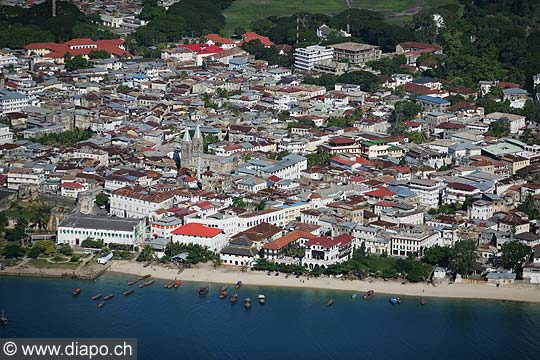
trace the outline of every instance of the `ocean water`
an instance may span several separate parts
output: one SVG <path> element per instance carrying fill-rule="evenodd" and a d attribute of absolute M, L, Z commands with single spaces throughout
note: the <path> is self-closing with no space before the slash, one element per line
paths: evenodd
<path fill-rule="evenodd" d="M 219 299 L 220 285 L 210 285 L 210 294 L 200 297 L 195 290 L 199 284 L 183 283 L 178 289 L 163 289 L 163 280 L 142 289 L 134 287 L 135 293 L 126 297 L 121 294 L 131 277 L 119 275 L 106 275 L 94 281 L 0 277 L 0 310 L 4 309 L 10 321 L 8 327 L 0 327 L 0 337 L 122 337 L 137 338 L 139 359 L 395 359 L 539 359 L 540 329 L 540 304 L 531 304 L 499 301 L 428 299 L 427 305 L 421 306 L 418 298 L 402 297 L 402 305 L 390 305 L 387 295 L 377 294 L 371 301 L 353 300 L 350 293 L 332 291 L 245 287 L 239 290 L 239 302 L 235 304 Z M 97 293 L 116 293 L 101 310 L 90 298 Z M 248 296 L 254 301 L 250 311 L 243 308 L 243 299 Z M 266 294 L 266 303 L 263 307 L 256 300 L 259 293 Z M 76 286 L 83 288 L 80 296 L 72 298 L 71 293 Z M 336 301 L 332 307 L 325 306 L 330 297 Z M 233 286 L 228 283 L 231 294 Z"/>

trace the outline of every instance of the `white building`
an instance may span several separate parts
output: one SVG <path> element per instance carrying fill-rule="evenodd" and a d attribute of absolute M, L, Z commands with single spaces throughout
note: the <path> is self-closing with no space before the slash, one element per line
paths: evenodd
<path fill-rule="evenodd" d="M 322 46 L 317 45 L 313 45 L 305 48 L 297 48 L 294 53 L 295 61 L 295 67 L 298 69 L 309 71 L 313 70 L 316 64 L 326 61 L 331 61 L 333 57 L 333 49 Z"/>
<path fill-rule="evenodd" d="M 145 236 L 145 222 L 141 219 L 120 219 L 112 217 L 84 215 L 80 214 L 67 215 L 60 223 L 57 232 L 57 242 L 61 244 L 77 245 L 81 245 L 82 241 L 90 238 L 94 240 L 102 240 L 106 244 L 140 245 L 144 240 Z"/>
<path fill-rule="evenodd" d="M 77 199 L 79 193 L 86 191 L 88 188 L 88 184 L 86 183 L 67 181 L 62 181 L 60 188 L 61 193 L 59 194 L 62 196 Z"/>
<path fill-rule="evenodd" d="M 156 210 L 171 208 L 174 203 L 174 194 L 170 192 L 149 192 L 145 190 L 138 191 L 127 187 L 112 191 L 110 198 L 110 213 L 113 215 L 124 218 L 142 218 L 151 216 Z"/>
<path fill-rule="evenodd" d="M 227 244 L 228 239 L 223 230 L 222 229 L 210 227 L 199 223 L 190 223 L 179 227 L 172 232 L 172 241 L 177 243 L 186 244 L 194 244 L 206 247 L 211 251 L 218 252 L 222 250 Z"/>
<path fill-rule="evenodd" d="M 155 220 L 150 223 L 150 237 L 159 237 L 168 239 L 172 239 L 172 232 L 182 225 L 182 220 L 174 216 L 168 216 Z"/>
<path fill-rule="evenodd" d="M 73 158 L 87 158 L 99 161 L 100 165 L 103 166 L 108 166 L 109 163 L 108 154 L 107 152 L 102 150 L 89 148 L 88 147 L 86 148 L 78 149 L 73 152 L 72 155 Z"/>
<path fill-rule="evenodd" d="M 13 168 L 8 171 L 8 188 L 17 190 L 22 185 L 39 185 L 43 183 L 44 179 L 44 175 L 42 171 L 37 169 L 25 168 Z"/>
<path fill-rule="evenodd" d="M 417 194 L 418 203 L 422 205 L 427 206 L 432 208 L 436 208 L 439 203 L 439 199 L 441 188 L 440 182 L 434 180 L 424 179 L 410 179 L 409 186 L 410 190 Z"/>
<path fill-rule="evenodd" d="M 317 266 L 326 268 L 330 265 L 348 260 L 351 255 L 351 246 L 353 238 L 351 235 L 344 234 L 331 238 L 324 236 L 311 239 L 304 244 L 305 250 L 305 255 L 302 261 L 302 265 L 310 269 L 312 269 Z"/>
<path fill-rule="evenodd" d="M 6 113 L 19 112 L 29 106 L 29 99 L 27 96 L 14 91 L 0 90 L 0 113 L 4 114 Z"/>
<path fill-rule="evenodd" d="M 2 124 L 0 124 L 0 145 L 3 145 L 9 143 L 13 143 L 13 140 L 14 136 L 10 129 L 8 125 Z"/>
<path fill-rule="evenodd" d="M 406 257 L 410 255 L 422 255 L 424 250 L 435 245 L 440 245 L 440 234 L 437 232 L 428 230 L 411 228 L 413 229 L 392 235 L 390 247 L 391 247 L 391 255 L 395 256 Z"/>
<path fill-rule="evenodd" d="M 482 200 L 477 200 L 470 205 L 468 209 L 468 215 L 470 219 L 475 219 L 486 220 L 492 217 L 494 212 L 494 207 L 492 203 L 488 201 Z"/>

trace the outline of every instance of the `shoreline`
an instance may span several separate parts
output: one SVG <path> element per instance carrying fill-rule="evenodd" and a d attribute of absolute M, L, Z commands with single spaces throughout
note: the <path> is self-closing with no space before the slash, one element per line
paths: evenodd
<path fill-rule="evenodd" d="M 457 283 L 432 285 L 424 283 L 408 283 L 404 285 L 399 281 L 391 281 L 375 280 L 371 281 L 355 280 L 344 280 L 337 278 L 322 277 L 316 278 L 308 278 L 303 276 L 299 279 L 292 276 L 285 280 L 284 274 L 267 276 L 266 272 L 252 271 L 242 272 L 235 268 L 227 267 L 214 268 L 206 264 L 191 268 L 180 270 L 159 265 L 152 265 L 145 268 L 143 264 L 130 261 L 114 260 L 106 272 L 138 276 L 150 274 L 156 279 L 173 280 L 177 279 L 181 281 L 230 285 L 234 284 L 240 279 L 245 286 L 278 287 L 302 289 L 344 291 L 361 295 L 371 289 L 380 294 L 435 298 L 489 300 L 510 301 L 532 303 L 540 303 L 540 286 L 529 286 L 517 285 L 505 287 L 497 287 L 493 285 Z"/>

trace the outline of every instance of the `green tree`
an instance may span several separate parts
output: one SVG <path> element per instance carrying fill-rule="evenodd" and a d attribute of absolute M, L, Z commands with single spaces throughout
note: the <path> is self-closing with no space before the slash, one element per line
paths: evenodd
<path fill-rule="evenodd" d="M 518 209 L 528 215 L 529 219 L 534 220 L 538 219 L 540 214 L 540 203 L 530 195 L 529 195 L 525 201 L 519 205 Z"/>
<path fill-rule="evenodd" d="M 72 71 L 80 69 L 85 69 L 90 67 L 91 63 L 85 59 L 82 55 L 78 55 L 74 57 L 70 57 L 72 56 L 68 54 L 66 55 L 65 64 L 65 69 L 68 71 Z"/>
<path fill-rule="evenodd" d="M 9 259 L 16 258 L 23 256 L 24 252 L 23 248 L 21 247 L 20 243 L 11 243 L 7 245 L 4 248 L 3 252 L 5 257 Z"/>
<path fill-rule="evenodd" d="M 423 260 L 429 264 L 434 265 L 438 265 L 444 267 L 448 267 L 452 256 L 452 250 L 450 247 L 444 246 L 435 245 L 435 246 L 428 248 L 424 252 Z"/>
<path fill-rule="evenodd" d="M 510 135 L 510 124 L 507 118 L 502 118 L 498 120 L 491 123 L 487 132 L 486 131 L 486 135 L 495 137 L 499 138 L 501 137 L 505 137 Z"/>
<path fill-rule="evenodd" d="M 233 200 L 233 205 L 236 207 L 242 208 L 246 208 L 247 206 L 247 205 L 243 199 L 239 197 L 235 197 Z"/>
<path fill-rule="evenodd" d="M 478 258 L 478 254 L 476 250 L 476 243 L 471 240 L 463 240 L 456 242 L 452 250 L 452 256 L 450 260 L 450 267 L 459 274 L 466 276 L 474 270 L 474 267 Z"/>
<path fill-rule="evenodd" d="M 89 58 L 92 59 L 106 59 L 111 57 L 110 53 L 104 50 L 91 50 L 89 54 Z"/>
<path fill-rule="evenodd" d="M 501 260 L 503 265 L 506 269 L 510 269 L 515 272 L 519 271 L 523 262 L 527 261 L 532 252 L 530 247 L 517 241 L 511 241 L 502 245 L 501 250 Z"/>
<path fill-rule="evenodd" d="M 102 192 L 97 195 L 95 200 L 97 205 L 100 207 L 101 207 L 105 206 L 108 202 L 110 197 Z"/>

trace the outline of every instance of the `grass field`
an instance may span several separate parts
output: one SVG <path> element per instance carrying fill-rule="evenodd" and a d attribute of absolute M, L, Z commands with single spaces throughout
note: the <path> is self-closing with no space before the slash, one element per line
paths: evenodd
<path fill-rule="evenodd" d="M 78 267 L 78 263 L 71 262 L 61 263 L 52 263 L 46 260 L 47 259 L 43 259 L 37 258 L 39 259 L 33 259 L 29 260 L 28 265 L 32 267 L 38 268 L 49 269 L 65 269 L 74 270 Z"/>
<path fill-rule="evenodd" d="M 253 21 L 271 16 L 285 16 L 299 12 L 333 14 L 338 13 L 348 8 L 347 0 L 236 0 L 223 13 L 226 19 L 226 24 L 223 32 L 225 36 L 232 36 L 236 27 L 240 26 L 248 30 Z M 403 16 L 410 16 L 409 12 L 416 12 L 417 7 L 430 6 L 439 6 L 451 3 L 457 3 L 458 0 L 349 0 L 350 8 L 361 8 L 383 12 L 389 15 L 404 13 Z"/>

